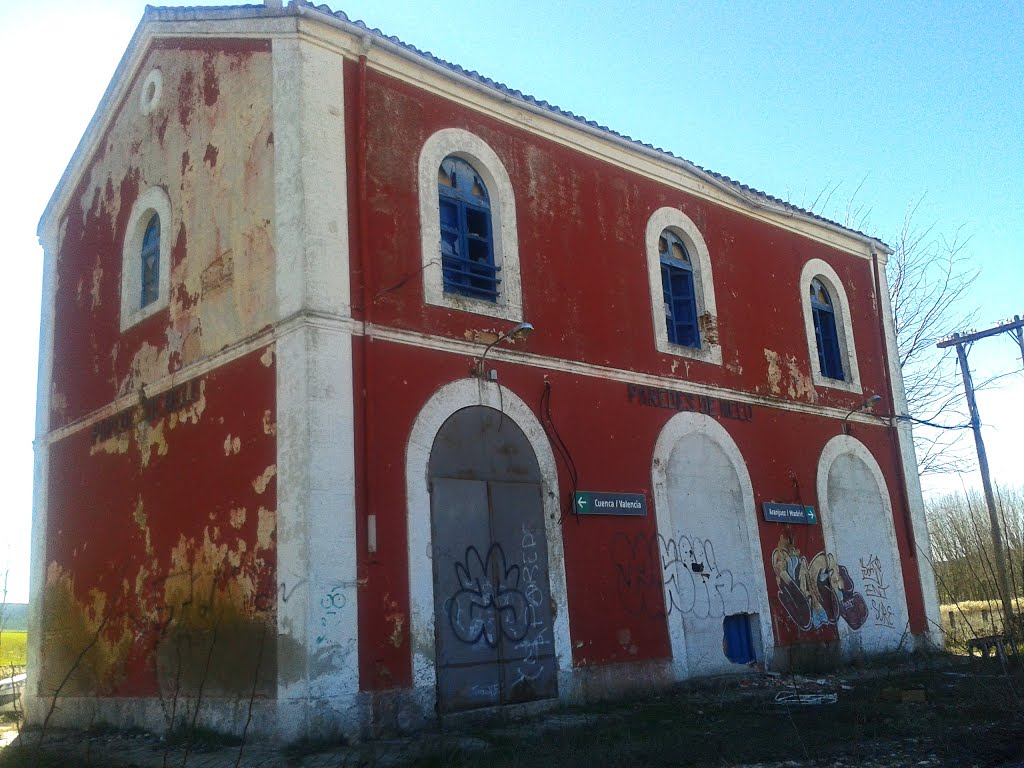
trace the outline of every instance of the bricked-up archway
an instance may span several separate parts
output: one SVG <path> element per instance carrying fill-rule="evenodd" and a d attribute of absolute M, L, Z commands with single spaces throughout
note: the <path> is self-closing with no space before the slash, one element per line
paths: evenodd
<path fill-rule="evenodd" d="M 844 655 L 870 654 L 913 647 L 909 631 L 906 597 L 890 499 L 883 475 L 874 457 L 862 443 L 851 436 L 839 435 L 830 440 L 824 448 L 818 464 L 817 489 L 827 549 L 835 556 L 837 574 L 832 578 L 846 582 L 850 608 L 844 611 L 851 619 L 837 621 Z"/>
<path fill-rule="evenodd" d="M 729 617 L 746 616 L 755 649 L 769 665 L 773 649 L 771 624 L 752 487 L 743 457 L 723 425 L 703 414 L 684 412 L 673 417 L 664 425 L 655 447 L 652 465 L 652 480 L 664 579 L 666 616 L 677 679 L 744 670 L 730 661 L 722 646 Z"/>

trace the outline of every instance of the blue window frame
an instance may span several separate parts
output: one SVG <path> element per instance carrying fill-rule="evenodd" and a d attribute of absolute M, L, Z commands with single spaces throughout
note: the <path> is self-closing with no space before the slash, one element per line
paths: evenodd
<path fill-rule="evenodd" d="M 145 307 L 158 299 L 159 293 L 160 247 L 160 220 L 158 215 L 154 213 L 148 223 L 143 238 L 141 250 L 141 301 L 140 308 Z"/>
<path fill-rule="evenodd" d="M 701 344 L 697 321 L 697 310 L 692 263 L 685 244 L 681 238 L 670 230 L 665 229 L 660 236 L 658 245 L 660 257 L 664 305 L 668 338 L 671 343 L 700 349 Z"/>
<path fill-rule="evenodd" d="M 470 164 L 458 157 L 450 156 L 441 163 L 438 174 L 442 267 L 444 292 L 497 303 L 500 284 L 500 267 L 495 265 L 489 195 L 483 181 Z"/>
<path fill-rule="evenodd" d="M 845 381 L 839 338 L 837 332 L 834 307 L 830 295 L 821 281 L 815 278 L 810 283 L 810 298 L 820 370 L 824 377 Z"/>

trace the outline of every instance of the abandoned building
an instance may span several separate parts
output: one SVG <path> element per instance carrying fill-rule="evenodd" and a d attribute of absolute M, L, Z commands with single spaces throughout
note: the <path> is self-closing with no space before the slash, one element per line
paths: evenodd
<path fill-rule="evenodd" d="M 588 700 L 710 675 L 824 664 L 934 642 L 939 620 L 910 427 L 892 416 L 906 411 L 885 274 L 887 245 L 434 57 L 319 5 L 148 8 L 38 227 L 45 256 L 37 426 L 28 716 L 39 723 L 59 696 L 51 723 L 105 722 L 161 730 L 196 711 L 206 727 L 290 738 L 411 727 L 459 710 Z"/>

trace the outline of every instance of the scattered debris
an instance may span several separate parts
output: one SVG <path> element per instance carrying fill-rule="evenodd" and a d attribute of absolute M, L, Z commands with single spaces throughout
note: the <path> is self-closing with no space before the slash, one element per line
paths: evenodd
<path fill-rule="evenodd" d="M 804 705 L 813 706 L 827 704 L 835 704 L 838 700 L 838 695 L 834 693 L 802 694 L 782 691 L 776 695 L 775 700 L 776 704 L 789 705 Z"/>

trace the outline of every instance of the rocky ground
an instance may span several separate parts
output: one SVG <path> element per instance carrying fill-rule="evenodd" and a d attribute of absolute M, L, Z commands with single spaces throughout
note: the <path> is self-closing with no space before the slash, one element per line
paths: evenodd
<path fill-rule="evenodd" d="M 935 766 L 1024 767 L 1024 674 L 1019 670 L 1004 672 L 998 662 L 946 657 L 897 666 L 878 665 L 820 677 L 755 675 L 691 685 L 654 697 L 574 709 L 560 709 L 520 722 L 499 721 L 435 729 L 403 738 L 373 741 L 355 745 L 317 744 L 284 745 L 253 740 L 246 743 L 209 733 L 186 734 L 171 742 L 148 733 L 37 731 L 15 734 L 15 743 L 0 750 L 0 766 L 94 766 L 108 768 L 187 766 L 195 768 L 263 767 L 334 768 L 364 766 L 466 766 L 583 768 L 653 766 L 739 766 L 769 768 Z"/>

